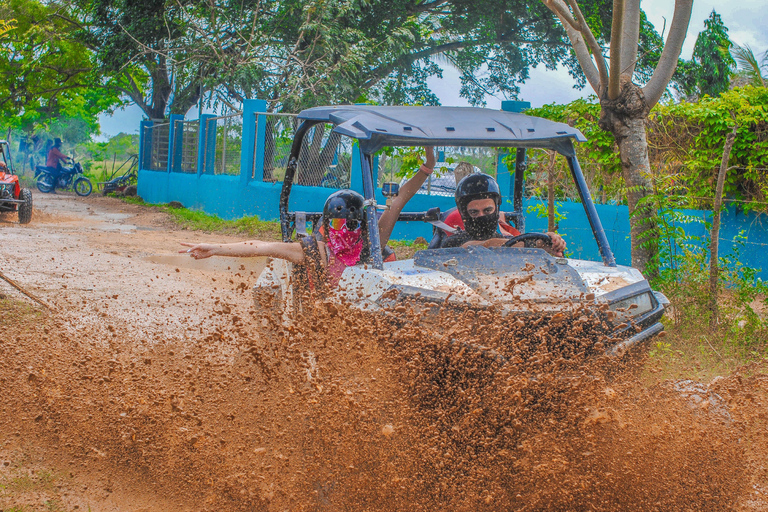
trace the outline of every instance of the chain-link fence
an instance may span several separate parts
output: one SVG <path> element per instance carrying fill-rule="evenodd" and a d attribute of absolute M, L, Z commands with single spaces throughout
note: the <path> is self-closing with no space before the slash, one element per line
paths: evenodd
<path fill-rule="evenodd" d="M 333 124 L 319 124 L 312 127 L 304 138 L 300 152 L 297 171 L 294 183 L 298 185 L 314 186 L 330 188 L 349 188 L 351 180 L 351 174 L 352 152 L 354 148 L 354 140 L 336 133 L 332 132 Z"/>
<path fill-rule="evenodd" d="M 482 172 L 496 176 L 497 152 L 494 148 L 474 147 L 434 147 L 435 155 L 438 160 L 434 172 L 428 177 L 416 194 L 439 196 L 454 197 L 457 180 L 456 168 L 460 163 L 464 162 L 470 165 L 473 172 Z M 402 185 L 418 170 L 418 162 L 424 161 L 423 148 L 396 148 L 393 152 L 382 152 L 378 157 L 378 182 L 380 187 L 384 182 L 396 182 Z M 465 175 L 459 170 L 458 180 Z M 414 159 L 416 153 L 420 153 L 419 157 Z"/>
<path fill-rule="evenodd" d="M 205 172 L 220 175 L 240 175 L 243 123 L 242 112 L 206 119 L 206 134 L 210 134 L 215 126 L 215 146 L 212 156 L 207 150 L 204 165 Z M 212 166 L 206 159 L 213 158 Z"/>
<path fill-rule="evenodd" d="M 196 173 L 198 164 L 197 160 L 198 156 L 199 136 L 199 121 L 196 120 L 192 121 L 178 121 L 174 130 L 182 130 L 182 144 L 181 153 L 180 172 L 191 173 Z"/>
<path fill-rule="evenodd" d="M 256 117 L 256 133 L 258 133 L 259 123 L 266 123 L 265 128 L 264 157 L 263 182 L 275 182 L 283 180 L 289 157 L 293 138 L 298 122 L 295 114 L 279 114 L 269 113 L 265 114 L 259 113 Z M 252 169 L 252 178 L 255 178 L 256 159 L 254 157 L 254 169 Z"/>

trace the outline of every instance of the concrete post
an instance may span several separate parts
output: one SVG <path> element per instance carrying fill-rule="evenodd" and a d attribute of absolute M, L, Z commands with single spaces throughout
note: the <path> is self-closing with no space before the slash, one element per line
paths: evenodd
<path fill-rule="evenodd" d="M 183 128 L 183 123 L 184 115 L 172 114 L 169 118 L 169 136 L 168 155 L 167 172 L 180 172 L 181 159 Z"/>
<path fill-rule="evenodd" d="M 209 122 L 207 120 L 216 116 L 209 114 L 201 114 L 199 121 L 198 146 L 197 171 L 198 176 L 207 173 L 209 166 L 212 168 L 215 149 L 216 120 Z M 210 143 L 210 139 L 209 130 L 213 132 L 214 150 L 209 152 Z"/>
<path fill-rule="evenodd" d="M 244 186 L 251 180 L 254 175 L 255 166 L 259 166 L 255 176 L 259 181 L 263 180 L 264 138 L 264 123 L 259 123 L 259 130 L 261 134 L 260 144 L 257 143 L 257 129 L 256 116 L 257 112 L 266 112 L 267 102 L 264 100 L 251 99 L 253 100 L 245 100 L 243 104 L 243 122 L 241 148 L 241 160 L 240 177 L 241 185 Z M 258 145 L 262 148 L 260 156 L 256 154 L 256 149 Z"/>
<path fill-rule="evenodd" d="M 510 154 L 506 152 L 499 154 L 497 158 L 497 174 L 496 179 L 499 185 L 502 196 L 502 210 L 505 204 L 512 204 L 514 181 L 510 178 L 514 173 L 514 167 L 511 171 L 503 161 Z M 502 101 L 501 110 L 509 112 L 515 112 L 519 113 L 531 107 L 530 102 L 520 101 Z"/>

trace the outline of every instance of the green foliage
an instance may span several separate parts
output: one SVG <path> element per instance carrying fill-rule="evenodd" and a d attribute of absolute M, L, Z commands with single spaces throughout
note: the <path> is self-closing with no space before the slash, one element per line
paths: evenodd
<path fill-rule="evenodd" d="M 625 193 L 618 147 L 612 134 L 599 128 L 600 106 L 593 95 L 586 99 L 579 99 L 567 105 L 548 104 L 538 108 L 530 109 L 525 113 L 566 123 L 579 129 L 589 141 L 583 144 L 576 144 L 577 155 L 590 190 L 594 191 L 597 202 L 605 202 L 609 200 L 619 203 L 624 202 Z M 564 186 L 555 192 L 558 198 L 576 199 L 578 195 L 571 180 L 565 180 Z M 548 166 L 548 154 L 532 153 L 529 165 L 531 171 Z"/>
<path fill-rule="evenodd" d="M 74 39 L 74 26 L 62 16 L 63 7 L 52 3 L 43 3 L 36 0 L 11 0 L 0 4 L 0 19 L 16 20 L 0 40 L 0 73 L 4 78 L 0 86 L 0 111 L 6 127 L 20 128 L 29 133 L 40 127 L 55 129 L 55 120 L 59 118 L 67 120 L 77 119 L 86 126 L 85 131 L 93 132 L 98 130 L 97 115 L 117 105 L 119 100 L 99 75 L 93 72 L 90 49 Z"/>
<path fill-rule="evenodd" d="M 742 46 L 738 45 L 733 46 L 732 53 L 738 67 L 738 77 L 752 85 L 765 88 L 768 84 L 768 49 L 765 53 L 759 60 L 748 44 Z"/>
<path fill-rule="evenodd" d="M 654 192 L 641 200 L 641 206 L 653 208 L 657 212 L 652 228 L 642 234 L 643 243 L 653 241 L 657 248 L 656 256 L 646 267 L 654 288 L 663 292 L 670 300 L 673 306 L 669 313 L 675 326 L 690 328 L 709 324 L 711 313 L 709 306 L 710 293 L 709 284 L 709 236 L 693 236 L 686 234 L 685 227 L 700 224 L 708 234 L 711 227 L 704 218 L 691 215 L 681 210 L 685 205 L 685 199 L 676 193 L 676 176 L 656 176 L 654 180 Z M 758 312 L 761 301 L 763 308 L 768 307 L 768 286 L 756 277 L 759 270 L 744 265 L 740 260 L 740 255 L 746 240 L 741 233 L 736 239 L 734 247 L 730 253 L 719 257 L 719 317 L 721 324 L 718 332 L 707 333 L 718 337 L 720 345 L 729 346 L 735 350 L 750 349 L 768 344 L 768 318 Z M 663 346 L 656 346 L 656 355 L 663 355 L 668 352 Z"/>
<path fill-rule="evenodd" d="M 699 33 L 694 48 L 692 61 L 681 61 L 676 72 L 678 79 L 672 86 L 685 97 L 690 98 L 701 97 L 705 95 L 716 96 L 728 90 L 731 76 L 736 65 L 731 53 L 733 45 L 728 36 L 728 30 L 722 21 L 721 17 L 713 10 L 708 19 L 704 20 L 705 30 Z"/>
<path fill-rule="evenodd" d="M 705 97 L 697 102 L 683 102 L 669 105 L 659 104 L 651 111 L 647 124 L 647 134 L 652 173 L 673 181 L 669 187 L 673 194 L 681 197 L 681 206 L 692 208 L 712 207 L 709 198 L 713 197 L 725 136 L 736 123 L 739 127 L 729 163 L 733 168 L 729 171 L 725 186 L 726 194 L 729 198 L 745 202 L 741 206 L 745 209 L 765 211 L 768 200 L 768 176 L 764 169 L 768 168 L 768 88 L 747 86 L 727 91 L 718 97 Z M 597 198 L 604 197 L 622 202 L 626 192 L 621 173 L 621 164 L 616 143 L 612 135 L 598 128 L 600 106 L 591 98 L 587 100 L 577 100 L 567 105 L 549 105 L 527 111 L 531 114 L 567 123 L 580 129 L 588 139 L 587 143 L 577 145 L 577 152 L 587 181 Z M 531 162 L 531 168 L 546 165 L 546 160 L 535 156 Z M 558 198 L 568 197 L 567 191 L 558 192 Z"/>
<path fill-rule="evenodd" d="M 549 211 L 548 206 L 545 202 L 538 202 L 527 205 L 526 213 L 531 214 L 535 214 L 537 218 L 548 218 Z M 562 204 L 556 201 L 554 204 L 554 220 L 556 226 L 566 219 L 566 215 L 558 209 Z"/>
<path fill-rule="evenodd" d="M 704 21 L 706 29 L 699 33 L 693 52 L 693 59 L 699 66 L 697 72 L 696 81 L 700 95 L 716 96 L 728 90 L 732 69 L 736 64 L 730 53 L 733 44 L 728 37 L 728 30 L 722 21 L 721 17 L 713 10 L 708 19 Z"/>

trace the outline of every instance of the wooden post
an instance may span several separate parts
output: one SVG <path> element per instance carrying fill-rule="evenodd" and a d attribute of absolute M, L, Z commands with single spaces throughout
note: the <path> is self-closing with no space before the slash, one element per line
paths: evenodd
<path fill-rule="evenodd" d="M 709 306 L 711 311 L 710 326 L 713 327 L 717 325 L 718 321 L 718 289 L 719 267 L 718 242 L 721 217 L 722 199 L 725 179 L 728 169 L 727 165 L 736 136 L 738 127 L 737 124 L 726 137 L 723 153 L 719 170 L 713 205 L 713 216 L 710 245 L 710 275 L 709 279 L 710 297 L 710 302 Z"/>
<path fill-rule="evenodd" d="M 548 215 L 548 232 L 554 232 L 556 231 L 554 210 L 555 212 L 554 189 L 554 171 L 557 152 L 551 151 L 549 156 L 548 177 L 547 183 L 548 189 L 548 205 L 547 209 Z"/>

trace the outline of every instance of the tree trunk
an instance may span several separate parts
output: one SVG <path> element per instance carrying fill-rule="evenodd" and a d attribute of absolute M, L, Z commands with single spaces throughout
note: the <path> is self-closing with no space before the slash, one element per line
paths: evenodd
<path fill-rule="evenodd" d="M 719 251 L 718 247 L 719 243 L 719 235 L 721 216 L 722 199 L 725 179 L 727 172 L 727 165 L 735 139 L 738 127 L 734 126 L 731 132 L 727 135 L 718 175 L 713 207 L 713 216 L 710 245 L 710 268 L 709 287 L 710 291 L 709 306 L 712 315 L 710 319 L 710 327 L 717 326 L 719 313 L 718 306 Z"/>
<path fill-rule="evenodd" d="M 643 273 L 652 269 L 648 265 L 657 252 L 657 244 L 654 238 L 649 236 L 644 237 L 643 233 L 652 230 L 655 223 L 655 213 L 651 205 L 640 205 L 641 200 L 653 190 L 649 180 L 650 170 L 644 119 L 627 119 L 625 128 L 619 131 L 620 135 L 614 134 L 618 142 L 623 174 L 627 190 L 627 198 L 630 217 L 631 247 L 632 265 Z"/>
<path fill-rule="evenodd" d="M 646 232 L 653 230 L 656 213 L 650 205 L 642 205 L 640 201 L 652 191 L 650 180 L 650 164 L 645 127 L 645 123 L 649 110 L 640 88 L 631 82 L 631 77 L 622 76 L 621 94 L 615 102 L 604 98 L 601 102 L 601 117 L 598 125 L 603 129 L 612 133 L 618 145 L 626 188 L 630 220 L 632 266 L 644 273 L 654 271 L 649 265 L 657 251 L 657 244 L 653 236 L 642 236 Z"/>

